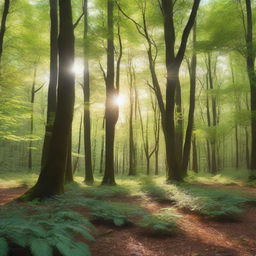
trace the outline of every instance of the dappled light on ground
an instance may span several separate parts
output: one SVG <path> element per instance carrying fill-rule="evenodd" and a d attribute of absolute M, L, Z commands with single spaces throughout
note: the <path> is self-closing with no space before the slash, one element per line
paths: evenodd
<path fill-rule="evenodd" d="M 207 198 L 210 198 L 209 190 L 214 189 L 218 189 L 233 196 L 234 188 L 238 195 L 240 191 L 244 196 L 247 192 L 249 196 L 255 195 L 255 188 L 248 189 L 234 185 L 230 186 L 213 184 L 215 185 L 204 184 L 194 185 L 185 184 L 180 187 L 177 185 L 167 185 L 163 184 L 161 179 L 155 180 L 154 186 L 151 180 L 143 179 L 131 179 L 126 182 L 122 181 L 122 186 L 109 187 L 87 186 L 82 183 L 75 183 L 67 186 L 67 193 L 63 196 L 59 197 L 58 202 L 54 200 L 42 205 L 42 209 L 50 207 L 65 207 L 72 208 L 87 218 L 94 220 L 93 223 L 96 229 L 92 234 L 95 238 L 95 242 L 87 242 L 91 250 L 93 256 L 111 255 L 114 256 L 182 256 L 200 255 L 207 256 L 225 255 L 240 256 L 253 256 L 256 251 L 255 233 L 256 209 L 254 206 L 245 206 L 245 213 L 239 213 L 236 220 L 230 219 L 225 219 L 220 221 L 208 218 L 190 210 L 191 208 L 186 208 L 186 204 L 181 202 L 186 193 L 191 192 L 191 198 L 196 197 L 197 193 L 202 196 L 201 188 L 206 191 Z M 161 212 L 164 214 L 170 208 L 173 220 L 177 223 L 177 230 L 169 235 L 158 231 L 153 233 L 147 228 L 143 228 L 140 223 L 143 215 L 156 216 Z M 1 188 L 0 204 L 4 204 L 22 194 L 27 188 L 22 187 L 14 188 Z M 146 225 L 160 225 L 161 229 L 166 227 L 161 227 L 161 222 L 150 222 Z M 150 184 L 152 190 L 148 191 L 147 183 Z M 125 224 L 127 218 L 131 224 Z M 72 198 L 76 197 L 76 203 Z M 150 217 L 154 221 L 158 221 L 154 218 Z M 78 240 L 84 241 L 82 237 Z"/>

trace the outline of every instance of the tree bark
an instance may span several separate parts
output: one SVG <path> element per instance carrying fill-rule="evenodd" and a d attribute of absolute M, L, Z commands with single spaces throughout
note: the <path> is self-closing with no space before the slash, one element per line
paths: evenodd
<path fill-rule="evenodd" d="M 129 59 L 128 64 L 128 72 L 129 92 L 130 105 L 129 114 L 129 170 L 128 174 L 129 176 L 133 176 L 136 175 L 135 164 L 135 155 L 134 136 L 133 126 L 134 106 L 134 82 L 133 75 L 132 64 L 131 59 Z"/>
<path fill-rule="evenodd" d="M 60 13 L 59 11 L 60 23 L 60 31 L 58 43 L 59 47 L 59 65 L 58 88 L 57 108 L 49 150 L 46 163 L 42 169 L 37 182 L 34 187 L 27 192 L 23 197 L 23 199 L 31 200 L 35 198 L 39 198 L 41 199 L 65 192 L 64 191 L 64 183 L 66 167 L 66 162 L 68 147 L 69 136 L 72 124 L 74 103 L 74 90 L 75 78 L 73 72 L 67 72 L 73 67 L 74 61 L 74 35 L 72 19 L 72 15 L 71 0 L 59 0 L 59 5 Z"/>
<path fill-rule="evenodd" d="M 46 162 L 46 158 L 49 152 L 50 143 L 55 117 L 57 103 L 56 99 L 57 95 L 58 69 L 58 0 L 49 0 L 50 8 L 50 20 L 51 24 L 50 31 L 50 74 L 48 92 L 47 117 L 45 131 L 44 141 L 41 160 L 41 166 L 43 167 Z"/>
<path fill-rule="evenodd" d="M 187 170 L 190 153 L 192 136 L 194 123 L 195 102 L 196 84 L 196 78 L 197 58 L 195 46 L 196 42 L 196 23 L 195 21 L 193 32 L 193 53 L 191 61 L 190 74 L 190 95 L 189 108 L 188 123 L 187 127 L 185 140 L 183 152 L 182 170 L 182 174 L 184 178 L 187 174 Z"/>
<path fill-rule="evenodd" d="M 246 51 L 247 71 L 250 85 L 251 101 L 251 156 L 251 163 L 250 167 L 251 171 L 250 179 L 252 180 L 256 180 L 256 82 L 255 61 L 255 51 L 253 43 L 253 21 L 251 4 L 251 0 L 245 0 L 247 17 L 247 28 L 246 41 L 246 45 L 247 53 Z"/>
<path fill-rule="evenodd" d="M 85 178 L 84 182 L 89 185 L 92 185 L 94 181 L 92 166 L 91 144 L 91 128 L 90 107 L 90 79 L 89 68 L 88 53 L 89 49 L 88 44 L 88 0 L 84 0 L 84 47 L 83 51 L 84 57 L 84 77 L 83 75 L 84 82 L 83 86 L 84 96 L 84 141 L 85 163 Z"/>
<path fill-rule="evenodd" d="M 113 26 L 114 28 L 113 20 L 113 16 L 114 4 L 113 0 L 107 0 L 108 24 L 108 29 L 107 52 L 107 66 L 106 89 L 106 112 L 105 114 L 106 122 L 105 153 L 105 170 L 102 185 L 115 185 L 114 156 L 114 148 L 115 130 L 115 126 L 117 122 L 118 118 L 118 106 L 114 102 L 115 97 L 117 96 L 117 92 L 114 85 L 115 70 L 114 59 L 114 37 Z"/>
<path fill-rule="evenodd" d="M 199 170 L 198 165 L 197 147 L 196 140 L 196 135 L 194 134 L 192 141 L 192 170 L 196 173 L 198 173 Z"/>
<path fill-rule="evenodd" d="M 183 180 L 184 175 L 182 169 L 182 163 L 183 155 L 176 149 L 179 147 L 180 141 L 177 141 L 177 132 L 175 129 L 175 95 L 180 87 L 179 74 L 180 66 L 184 57 L 185 52 L 187 44 L 188 37 L 193 26 L 195 21 L 200 2 L 200 0 L 195 0 L 187 23 L 183 32 L 179 49 L 177 55 L 175 55 L 175 34 L 173 14 L 173 8 L 174 4 L 173 1 L 167 0 L 162 0 L 162 8 L 164 20 L 164 27 L 165 49 L 166 65 L 167 75 L 166 98 L 166 113 L 163 119 L 165 121 L 164 126 L 164 133 L 166 148 L 167 162 L 168 170 L 167 177 L 167 181 L 175 180 L 179 181 Z M 181 140 L 180 135 L 178 130 L 178 140 Z"/>
<path fill-rule="evenodd" d="M 32 152 L 33 140 L 32 138 L 34 130 L 34 103 L 36 91 L 35 88 L 37 72 L 37 63 L 35 63 L 33 78 L 32 86 L 31 91 L 31 102 L 30 100 L 31 105 L 31 109 L 30 126 L 30 135 L 31 137 L 29 141 L 28 152 L 28 169 L 31 170 L 32 168 Z"/>
<path fill-rule="evenodd" d="M 81 148 L 81 142 L 82 128 L 83 118 L 81 115 L 81 118 L 79 128 L 78 144 L 77 151 L 78 157 L 77 155 L 75 162 L 74 160 L 73 174 L 75 173 L 79 165 L 80 154 Z"/>
<path fill-rule="evenodd" d="M 65 184 L 66 184 L 70 183 L 74 181 L 73 179 L 72 162 L 72 130 L 70 130 L 70 132 L 68 136 L 67 154 L 66 160 L 66 164 L 65 179 Z"/>
<path fill-rule="evenodd" d="M 4 36 L 6 31 L 6 25 L 7 17 L 9 12 L 10 4 L 10 0 L 4 0 L 3 12 L 2 15 L 0 31 L 0 65 L 1 63 L 3 51 L 4 40 Z"/>

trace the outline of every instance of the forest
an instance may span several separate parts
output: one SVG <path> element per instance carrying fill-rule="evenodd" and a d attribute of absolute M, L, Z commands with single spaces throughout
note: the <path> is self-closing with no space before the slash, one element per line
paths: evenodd
<path fill-rule="evenodd" d="M 251 0 L 49 0 L 0 0 L 0 256 L 224 256 L 256 256 L 256 8 L 256 2 Z"/>

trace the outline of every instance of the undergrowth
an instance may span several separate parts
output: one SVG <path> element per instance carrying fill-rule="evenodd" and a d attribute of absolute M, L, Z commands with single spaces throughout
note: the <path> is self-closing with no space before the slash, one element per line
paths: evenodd
<path fill-rule="evenodd" d="M 137 225 L 145 229 L 146 232 L 151 234 L 160 236 L 165 235 L 171 235 L 175 233 L 177 228 L 177 219 L 181 216 L 176 213 L 174 209 L 170 208 L 162 208 L 158 213 L 152 214 L 147 214 L 143 216 L 142 220 L 138 221 Z"/>
<path fill-rule="evenodd" d="M 53 255 L 53 251 L 57 249 L 62 256 L 85 256 L 90 255 L 90 251 L 88 245 L 84 243 L 75 241 L 74 235 L 78 234 L 88 241 L 94 241 L 90 231 L 94 229 L 92 225 L 86 218 L 74 211 L 60 208 L 55 208 L 53 212 L 49 207 L 47 211 L 38 206 L 32 208 L 30 204 L 26 207 L 18 207 L 15 205 L 9 205 L 11 206 L 1 207 L 0 214 L 0 240 L 1 256 L 8 256 L 9 244 L 11 243 L 30 250 L 33 256 L 49 256 Z"/>
<path fill-rule="evenodd" d="M 63 195 L 55 197 L 54 199 L 46 202 L 48 204 L 50 203 L 51 207 L 73 208 L 78 207 L 82 207 L 88 210 L 87 214 L 89 219 L 92 221 L 99 221 L 113 224 L 117 226 L 122 226 L 133 223 L 133 219 L 143 215 L 147 212 L 143 208 L 137 205 L 124 203 L 116 202 L 105 201 L 93 198 L 85 198 L 83 190 L 73 189 Z M 76 198 L 76 200 L 73 199 Z"/>
<path fill-rule="evenodd" d="M 207 216 L 217 218 L 235 218 L 239 214 L 243 212 L 243 204 L 251 202 L 255 202 L 256 200 L 248 196 L 245 196 L 238 193 L 233 193 L 222 190 L 207 188 L 194 187 L 188 184 L 162 184 L 160 185 L 149 179 L 147 179 L 142 182 L 142 190 L 149 196 L 159 201 L 166 200 L 173 201 L 178 208 L 186 209 Z"/>

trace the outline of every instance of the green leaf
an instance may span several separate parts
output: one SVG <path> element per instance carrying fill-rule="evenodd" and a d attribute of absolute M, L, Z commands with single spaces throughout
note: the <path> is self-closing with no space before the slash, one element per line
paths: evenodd
<path fill-rule="evenodd" d="M 114 218 L 114 220 L 113 221 L 116 226 L 123 226 L 125 224 L 125 220 L 122 218 Z"/>
<path fill-rule="evenodd" d="M 41 239 L 34 239 L 34 238 L 29 241 L 30 243 L 30 250 L 33 255 L 34 256 L 52 256 L 53 252 L 52 251 L 52 247 L 48 244 L 47 240 Z"/>
<path fill-rule="evenodd" d="M 0 237 L 0 248 L 1 256 L 7 256 L 8 254 L 8 244 L 5 238 L 4 237 Z"/>

